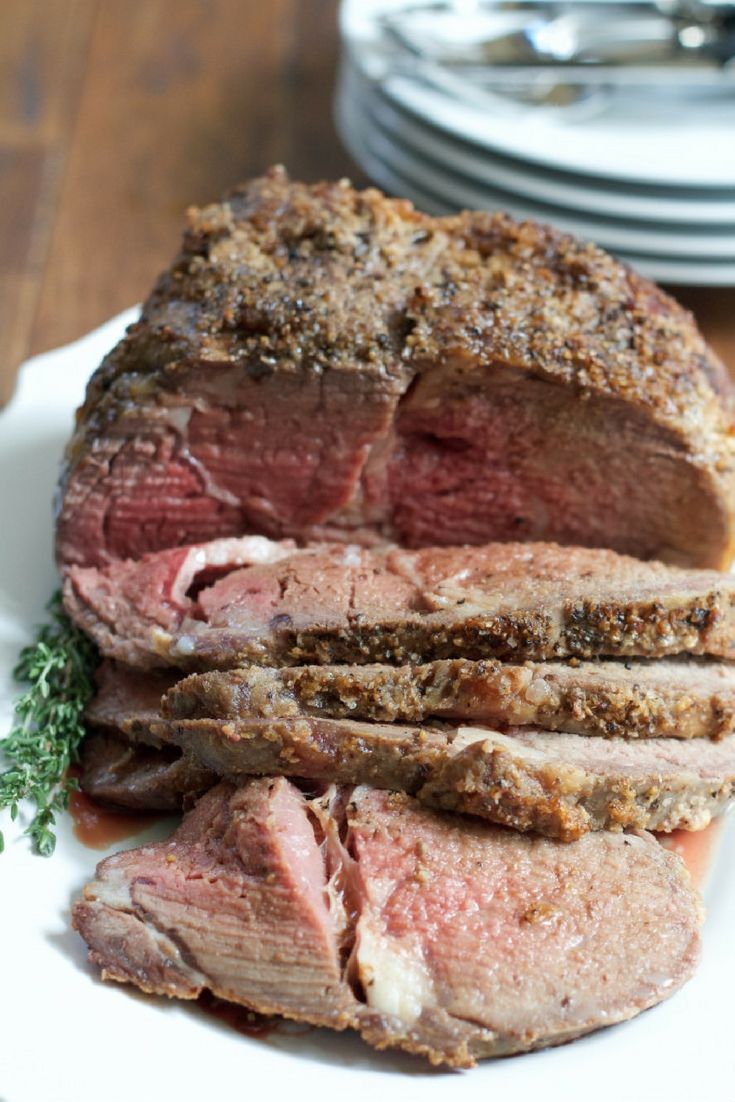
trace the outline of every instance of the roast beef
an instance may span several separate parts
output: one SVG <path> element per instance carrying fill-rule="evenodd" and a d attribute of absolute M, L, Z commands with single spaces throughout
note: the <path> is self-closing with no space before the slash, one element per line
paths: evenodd
<path fill-rule="evenodd" d="M 731 731 L 733 716 L 732 670 L 729 664 L 692 660 L 635 660 L 608 662 L 502 664 L 498 662 L 440 661 L 417 667 L 301 667 L 278 669 L 256 667 L 191 676 L 179 682 L 176 670 L 140 671 L 106 660 L 97 668 L 97 692 L 85 715 L 93 733 L 82 745 L 80 787 L 97 802 L 133 810 L 173 810 L 215 783 L 215 777 L 194 755 L 158 738 L 153 729 L 161 722 L 160 702 L 167 689 L 167 713 L 179 719 L 238 719 L 359 718 L 384 722 L 421 723 L 443 717 L 487 724 L 538 726 L 593 735 L 633 737 L 721 737 Z M 401 778 L 405 787 L 410 769 Z M 380 769 L 373 774 L 380 784 Z"/>
<path fill-rule="evenodd" d="M 192 999 L 204 990 L 254 1009 L 341 1029 L 351 1026 L 377 1047 L 396 1046 L 454 1066 L 469 1066 L 478 1058 L 552 1045 L 630 1017 L 670 995 L 693 973 L 699 950 L 700 908 L 681 861 L 646 835 L 592 834 L 566 847 L 499 828 L 423 810 L 410 799 L 363 788 L 307 799 L 284 778 L 247 781 L 240 789 L 223 783 L 203 798 L 170 841 L 119 854 L 102 862 L 74 911 L 74 920 L 104 978 L 133 983 L 145 991 Z"/>
<path fill-rule="evenodd" d="M 166 551 L 102 567 L 71 567 L 63 591 L 68 614 L 96 640 L 103 654 L 143 668 L 167 665 L 196 670 L 249 664 L 284 665 L 387 662 L 404 665 L 452 657 L 526 659 L 630 655 L 659 656 L 684 652 L 729 657 L 735 648 L 735 577 L 711 571 L 693 571 L 638 561 L 610 551 L 560 547 L 552 544 L 492 544 L 482 547 L 368 550 L 336 543 L 295 550 L 258 536 Z"/>
<path fill-rule="evenodd" d="M 80 788 L 99 804 L 128 811 L 179 811 L 216 784 L 218 777 L 205 767 L 196 755 L 184 753 L 176 745 L 152 745 L 132 740 L 128 734 L 123 737 L 100 731 L 85 738 L 80 755 L 81 765 Z"/>
<path fill-rule="evenodd" d="M 168 670 L 152 670 L 144 672 L 104 659 L 98 666 L 95 672 L 96 691 L 85 711 L 85 720 L 88 727 L 94 731 L 154 746 L 160 745 L 160 741 L 152 734 L 151 725 L 160 719 L 161 696 L 175 684 L 179 677 L 178 673 Z"/>
<path fill-rule="evenodd" d="M 191 211 L 182 251 L 157 283 L 137 322 L 92 377 L 68 452 L 59 496 L 57 549 L 60 562 L 97 566 L 167 547 L 249 532 L 362 542 L 385 538 L 409 546 L 532 539 L 612 548 L 641 557 L 709 567 L 726 566 L 733 550 L 733 446 L 730 389 L 724 369 L 700 336 L 690 315 L 655 287 L 595 247 L 534 223 L 476 212 L 434 220 L 374 190 L 355 192 L 345 181 L 306 187 L 277 170 L 234 191 L 221 204 Z"/>
<path fill-rule="evenodd" d="M 213 786 L 219 778 L 203 766 L 196 756 L 182 752 L 180 748 L 169 742 L 165 743 L 153 733 L 153 725 L 160 721 L 161 696 L 174 685 L 178 675 L 167 670 L 142 672 L 117 663 L 102 660 L 95 673 L 97 691 L 85 711 L 86 724 L 90 732 L 83 742 L 80 753 L 81 773 L 79 780 L 81 790 L 100 804 L 129 811 L 178 811 Z"/>
<path fill-rule="evenodd" d="M 513 727 L 504 733 L 478 726 L 384 724 L 323 718 L 239 719 L 175 719 L 177 702 L 174 696 L 164 700 L 164 714 L 174 716 L 153 728 L 162 739 L 173 741 L 214 773 L 226 777 L 276 773 L 322 781 L 363 784 L 410 793 L 429 806 L 471 814 L 524 831 L 530 830 L 567 841 L 591 830 L 638 828 L 654 830 L 701 829 L 728 807 L 735 794 L 735 735 L 717 743 L 701 740 L 599 738 Z"/>
<path fill-rule="evenodd" d="M 251 666 L 234 670 L 193 675 L 178 683 L 167 699 L 178 717 L 235 719 L 319 717 L 365 719 L 381 722 L 422 723 L 433 718 L 479 722 L 494 726 L 533 726 L 595 736 L 637 738 L 721 738 L 732 733 L 735 725 L 735 665 L 704 659 L 632 659 L 627 660 L 505 663 L 494 660 L 442 660 L 415 666 L 314 666 L 275 668 Z M 140 681 L 154 675 L 139 673 Z"/>

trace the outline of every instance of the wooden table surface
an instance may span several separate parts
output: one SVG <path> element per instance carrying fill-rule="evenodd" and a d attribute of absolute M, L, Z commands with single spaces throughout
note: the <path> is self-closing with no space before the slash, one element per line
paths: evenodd
<path fill-rule="evenodd" d="M 215 199 L 229 186 L 279 161 L 295 176 L 312 179 L 347 175 L 360 184 L 366 181 L 341 146 L 333 126 L 331 105 L 337 53 L 336 0 L 1 0 L 0 11 L 0 403 L 10 396 L 18 364 L 27 356 L 75 338 L 142 297 L 176 250 L 186 206 Z M 674 293 L 694 310 L 707 336 L 735 374 L 735 290 L 676 289 Z"/>

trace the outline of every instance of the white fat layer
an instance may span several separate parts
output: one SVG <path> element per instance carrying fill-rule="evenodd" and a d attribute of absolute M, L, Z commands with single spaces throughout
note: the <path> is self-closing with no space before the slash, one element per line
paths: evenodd
<path fill-rule="evenodd" d="M 221 538 L 191 549 L 182 562 L 171 590 L 173 600 L 183 608 L 189 603 L 186 595 L 198 574 L 208 568 L 215 567 L 231 566 L 233 570 L 243 567 L 277 562 L 294 554 L 294 549 L 290 542 L 279 543 L 262 536 Z M 181 648 L 179 644 L 173 648 L 173 653 L 189 654 L 193 652 Z"/>
<path fill-rule="evenodd" d="M 263 536 L 255 536 L 227 538 L 214 541 L 201 550 L 206 553 L 206 564 L 212 566 L 226 565 L 229 561 L 238 566 L 276 562 L 293 555 L 295 550 L 288 540 L 280 543 Z"/>
<path fill-rule="evenodd" d="M 408 1025 L 416 1023 L 424 1008 L 435 1004 L 433 985 L 418 943 L 399 942 L 375 932 L 365 923 L 361 921 L 358 931 L 356 958 L 359 976 L 369 1006 L 379 1012 L 395 1016 Z"/>
<path fill-rule="evenodd" d="M 176 429 L 179 434 L 183 435 L 189 424 L 192 414 L 192 406 L 181 406 L 179 407 L 168 407 L 166 420 Z"/>
<path fill-rule="evenodd" d="M 181 457 L 198 475 L 202 483 L 203 488 L 207 496 L 224 504 L 239 508 L 241 504 L 240 499 L 229 491 L 217 484 L 204 464 L 192 454 L 187 446 L 183 445 L 180 449 L 179 453 Z"/>
<path fill-rule="evenodd" d="M 560 700 L 559 695 L 549 683 L 541 676 L 533 678 L 525 688 L 525 698 L 528 703 L 536 707 L 549 706 L 554 707 L 558 707 Z"/>
<path fill-rule="evenodd" d="M 130 911 L 133 905 L 128 878 L 124 872 L 118 869 L 114 865 L 106 867 L 104 878 L 93 882 L 89 886 L 85 894 L 98 902 L 116 910 Z"/>

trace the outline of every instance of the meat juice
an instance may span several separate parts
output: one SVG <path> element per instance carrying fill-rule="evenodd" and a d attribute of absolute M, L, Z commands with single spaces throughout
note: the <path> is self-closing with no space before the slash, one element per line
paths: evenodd
<path fill-rule="evenodd" d="M 709 826 L 700 831 L 676 830 L 667 834 L 658 834 L 657 837 L 663 846 L 679 855 L 685 862 L 695 887 L 701 891 L 705 885 L 712 866 L 716 848 L 722 831 L 724 820 L 719 818 L 712 821 Z"/>
<path fill-rule="evenodd" d="M 69 811 L 73 824 L 73 831 L 76 838 L 88 848 L 100 850 L 108 848 L 113 843 L 135 836 L 159 821 L 164 816 L 155 813 L 143 814 L 111 811 L 97 804 L 81 791 L 73 791 L 70 796 Z"/>

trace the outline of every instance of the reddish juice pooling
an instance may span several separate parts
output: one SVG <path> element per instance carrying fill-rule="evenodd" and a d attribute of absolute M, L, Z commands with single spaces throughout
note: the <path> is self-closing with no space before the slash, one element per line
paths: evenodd
<path fill-rule="evenodd" d="M 713 863 L 716 847 L 722 831 L 724 820 L 719 818 L 712 821 L 709 826 L 700 831 L 677 830 L 667 834 L 657 834 L 658 839 L 664 847 L 678 854 L 686 864 L 695 887 L 701 890 L 705 885 Z"/>
<path fill-rule="evenodd" d="M 73 823 L 74 836 L 88 848 L 102 850 L 114 843 L 134 836 L 149 828 L 161 819 L 163 815 L 116 812 L 100 806 L 81 791 L 73 791 L 70 797 L 69 810 Z"/>

